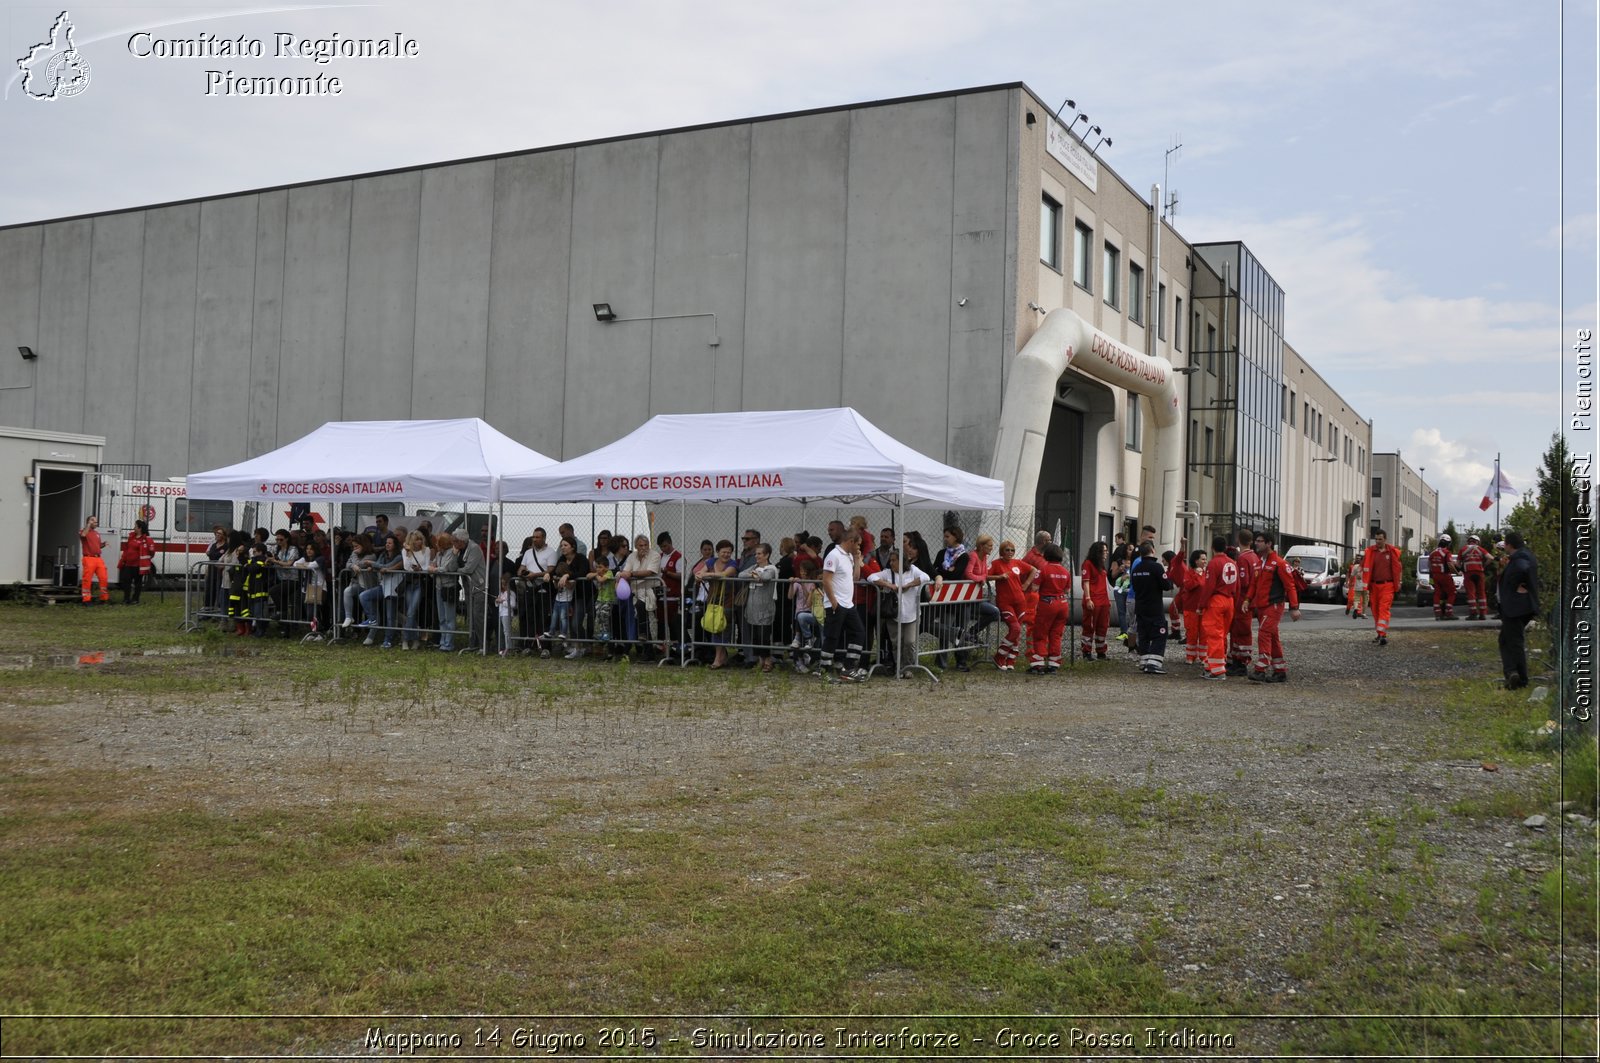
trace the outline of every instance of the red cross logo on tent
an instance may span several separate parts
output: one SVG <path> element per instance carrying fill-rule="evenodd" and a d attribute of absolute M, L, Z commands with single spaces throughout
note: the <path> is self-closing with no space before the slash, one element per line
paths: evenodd
<path fill-rule="evenodd" d="M 597 477 L 594 482 L 594 486 L 596 490 L 602 490 L 604 482 L 602 478 Z"/>
<path fill-rule="evenodd" d="M 259 485 L 260 492 L 264 494 L 268 492 L 269 485 L 265 481 Z"/>

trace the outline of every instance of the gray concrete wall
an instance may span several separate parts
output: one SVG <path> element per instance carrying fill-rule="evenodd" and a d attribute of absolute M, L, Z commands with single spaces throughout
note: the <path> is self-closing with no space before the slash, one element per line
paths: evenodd
<path fill-rule="evenodd" d="M 0 354 L 26 343 L 40 350 L 38 387 L 0 393 L 0 423 L 107 435 L 107 461 L 149 462 L 159 477 L 228 464 L 286 443 L 329 420 L 480 416 L 543 453 L 568 458 L 616 439 L 658 412 L 851 406 L 931 456 L 986 473 L 1015 323 L 1017 89 L 1000 89 L 632 138 L 3 230 L 0 246 Z M 0 359 L 0 385 L 23 379 L 23 366 Z M 609 324 L 596 322 L 591 304 L 606 301 L 622 319 Z"/>

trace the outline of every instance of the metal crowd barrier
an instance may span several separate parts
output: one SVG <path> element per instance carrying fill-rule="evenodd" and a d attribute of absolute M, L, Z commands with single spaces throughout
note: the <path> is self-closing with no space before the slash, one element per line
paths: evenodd
<path fill-rule="evenodd" d="M 468 578 L 449 573 L 358 574 L 347 567 L 336 572 L 320 603 L 306 601 L 306 570 L 294 570 L 299 579 L 268 578 L 251 596 L 230 600 L 239 565 L 201 560 L 191 566 L 185 592 L 185 628 L 197 631 L 210 622 L 232 632 L 244 623 L 249 633 L 337 643 L 437 646 L 455 651 L 520 653 L 550 656 L 631 655 L 662 664 L 709 665 L 719 647 L 736 663 L 751 666 L 761 657 L 790 669 L 809 672 L 821 666 L 826 618 L 796 608 L 793 587 L 820 587 L 819 580 L 753 580 L 744 576 L 703 582 L 686 576 L 687 598 L 669 594 L 664 584 L 655 585 L 653 607 L 637 592 L 626 602 L 601 595 L 592 581 L 579 584 L 564 609 L 533 580 L 512 579 L 518 605 L 507 637 L 501 626 L 493 590 L 471 587 Z M 922 591 L 913 661 L 898 661 L 898 590 L 862 580 L 855 587 L 865 633 L 860 665 L 870 675 L 918 673 L 938 682 L 932 663 L 957 667 L 992 664 L 1004 628 L 987 583 L 961 581 L 927 584 Z M 756 625 L 749 616 L 750 595 L 764 592 L 774 595 L 773 622 Z M 723 606 L 727 625 L 719 633 L 705 630 L 706 606 L 714 602 Z M 1026 630 L 1017 649 L 1019 664 L 1025 669 L 1032 632 Z M 1062 651 L 1076 644 L 1069 624 Z M 634 612 L 631 638 L 626 611 Z"/>

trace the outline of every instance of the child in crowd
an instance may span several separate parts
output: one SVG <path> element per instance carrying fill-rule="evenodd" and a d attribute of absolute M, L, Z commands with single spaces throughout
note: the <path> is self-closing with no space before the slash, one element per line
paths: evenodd
<path fill-rule="evenodd" d="M 252 634 L 257 637 L 264 637 L 270 624 L 269 613 L 269 573 L 268 552 L 264 542 L 257 541 L 250 547 L 242 578 L 243 595 L 251 621 Z"/>
<path fill-rule="evenodd" d="M 599 553 L 593 563 L 594 569 L 592 576 L 596 586 L 595 637 L 602 642 L 609 642 L 612 638 L 612 621 L 617 601 L 616 580 L 606 555 Z"/>
<path fill-rule="evenodd" d="M 790 594 L 793 603 L 796 633 L 791 644 L 794 654 L 794 668 L 797 673 L 804 674 L 809 673 L 822 621 L 822 595 L 817 580 L 819 569 L 814 553 L 799 558 L 796 564 L 798 579 L 791 585 Z"/>
<path fill-rule="evenodd" d="M 748 633 L 748 640 L 764 674 L 771 672 L 774 666 L 770 647 L 777 610 L 776 584 L 778 569 L 771 561 L 772 549 L 769 543 L 761 542 L 756 549 L 756 563 L 743 574 L 752 581 L 745 599 L 744 618 Z"/>
<path fill-rule="evenodd" d="M 310 632 L 316 641 L 321 641 L 325 615 L 324 604 L 327 599 L 327 559 L 322 556 L 320 546 L 313 538 L 306 543 L 304 555 L 292 563 L 295 568 L 303 571 L 305 615 L 310 619 Z"/>
<path fill-rule="evenodd" d="M 501 646 L 498 656 L 507 657 L 511 644 L 514 619 L 517 613 L 517 596 L 512 586 L 512 579 L 510 571 L 503 571 L 500 578 L 499 592 L 495 600 L 499 621 Z"/>
<path fill-rule="evenodd" d="M 897 593 L 894 660 L 897 678 L 906 678 L 910 668 L 917 664 L 918 637 L 918 622 L 921 599 L 921 589 L 928 581 L 920 570 L 910 565 L 903 572 L 899 550 L 891 549 L 888 554 L 888 570 L 875 572 L 867 577 L 868 582 L 894 589 Z"/>

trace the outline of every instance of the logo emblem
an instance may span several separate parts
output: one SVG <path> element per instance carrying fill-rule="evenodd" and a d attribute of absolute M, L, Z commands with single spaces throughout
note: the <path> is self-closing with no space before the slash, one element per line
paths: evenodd
<path fill-rule="evenodd" d="M 76 48 L 73 38 L 75 29 L 68 11 L 63 10 L 52 26 L 47 40 L 33 46 L 16 62 L 23 75 L 21 86 L 24 93 L 34 99 L 49 101 L 80 95 L 88 86 L 91 74 L 89 63 Z"/>
<path fill-rule="evenodd" d="M 604 480 L 597 477 L 594 482 L 594 486 L 597 491 L 602 489 L 604 484 Z"/>

